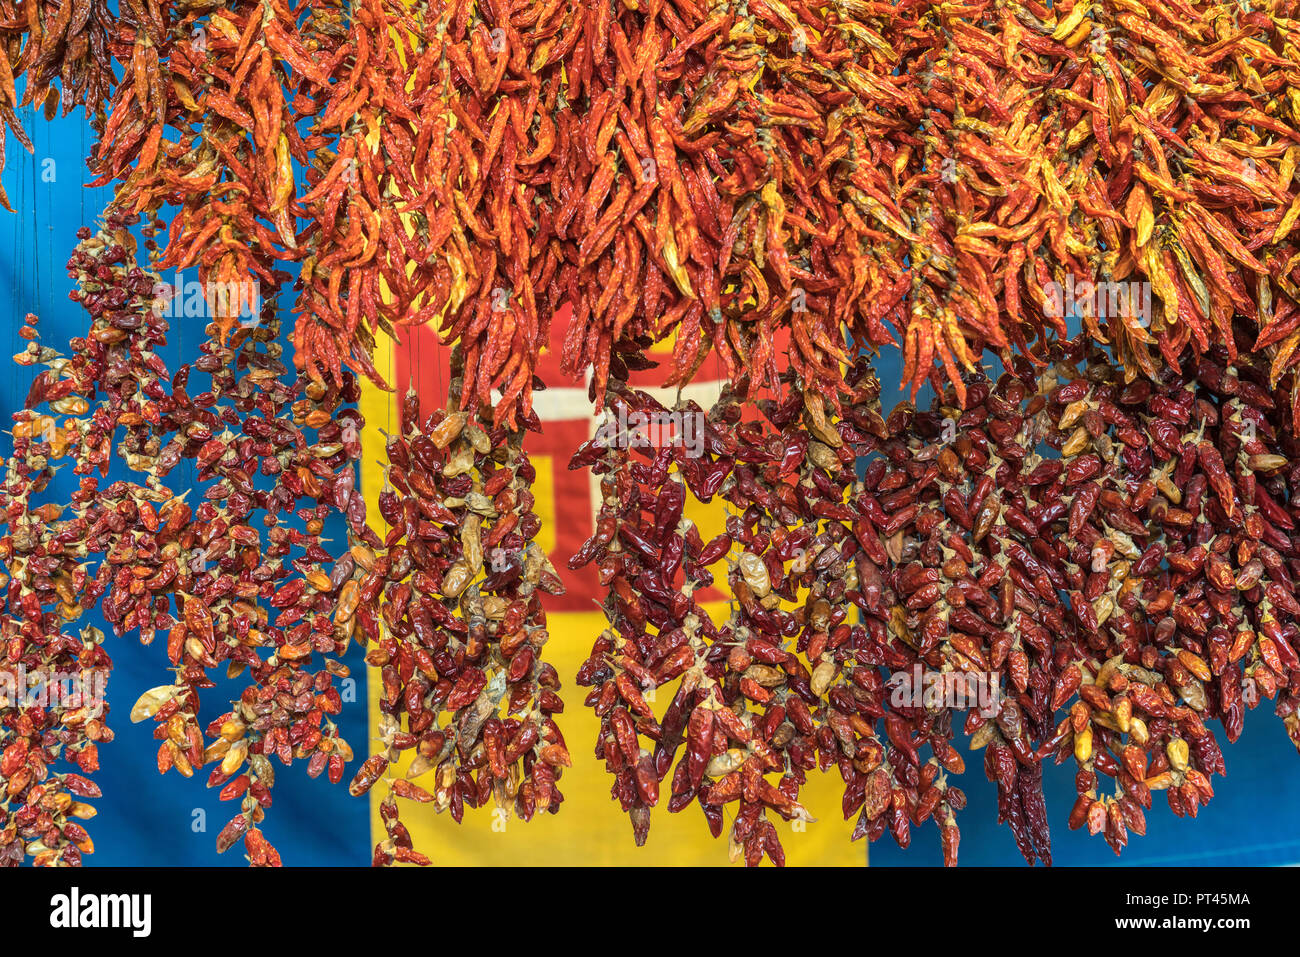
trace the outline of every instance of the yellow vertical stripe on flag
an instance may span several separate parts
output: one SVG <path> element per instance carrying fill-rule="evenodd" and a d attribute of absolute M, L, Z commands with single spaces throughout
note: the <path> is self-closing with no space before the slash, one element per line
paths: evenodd
<path fill-rule="evenodd" d="M 361 436 L 362 451 L 360 468 L 361 486 L 366 504 L 368 522 L 382 538 L 390 527 L 378 512 L 378 497 L 385 485 L 386 478 L 382 463 L 387 461 L 386 440 L 380 429 L 392 433 L 396 419 L 395 394 L 383 391 L 367 379 L 363 379 L 359 407 L 364 420 Z M 380 714 L 378 705 L 382 692 L 378 669 L 366 666 L 366 678 L 368 717 L 367 724 L 368 738 L 365 753 L 370 756 L 376 752 L 378 719 Z M 376 344 L 373 362 L 381 378 L 392 385 L 396 383 L 396 371 L 394 343 L 387 335 L 382 333 L 375 336 Z M 381 782 L 368 791 L 371 816 L 371 848 L 386 836 L 379 815 L 379 803 L 385 795 Z M 366 640 L 359 627 L 355 632 L 358 641 Z M 354 748 L 354 753 L 360 753 L 362 748 Z"/>

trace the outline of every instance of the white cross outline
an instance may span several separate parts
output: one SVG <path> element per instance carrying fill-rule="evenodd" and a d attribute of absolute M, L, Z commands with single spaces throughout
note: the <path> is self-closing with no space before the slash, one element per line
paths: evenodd
<path fill-rule="evenodd" d="M 587 421 L 589 425 L 588 434 L 594 435 L 604 416 L 595 414 L 594 407 L 588 398 L 588 389 L 593 373 L 588 369 L 583 387 L 551 387 L 533 394 L 533 410 L 541 422 L 562 422 Z M 726 384 L 725 378 L 691 382 L 680 389 L 680 398 L 684 401 L 693 399 L 703 409 L 707 410 L 717 402 Z M 601 503 L 600 476 L 587 469 L 591 518 L 590 532 L 594 530 Z M 637 387 L 668 409 L 678 401 L 679 391 L 675 388 L 651 387 Z M 499 402 L 502 396 L 499 389 L 493 389 L 491 394 L 493 403 Z M 560 463 L 561 457 L 555 456 L 552 463 Z"/>

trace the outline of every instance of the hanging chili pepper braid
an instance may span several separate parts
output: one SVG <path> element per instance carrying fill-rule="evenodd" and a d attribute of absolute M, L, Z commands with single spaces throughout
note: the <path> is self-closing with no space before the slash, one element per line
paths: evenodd
<path fill-rule="evenodd" d="M 429 857 L 415 849 L 399 815 L 398 798 L 429 804 L 460 821 L 466 807 L 483 807 L 490 801 L 528 821 L 541 810 L 556 814 L 564 797 L 555 785 L 570 756 L 552 715 L 562 710 L 558 672 L 541 657 L 548 635 L 541 595 L 564 593 L 558 575 L 534 540 L 541 527 L 529 488 L 536 474 L 522 447 L 522 434 L 491 428 L 461 411 L 441 410 L 424 416 L 414 391 L 403 399 L 401 435 L 389 436 L 387 484 L 379 499 L 380 514 L 391 527 L 382 549 L 352 546 L 357 569 L 348 611 L 371 646 L 366 662 L 381 669 L 381 750 L 363 763 L 351 785 L 353 795 L 364 794 L 383 776 L 387 792 L 379 808 L 388 836 L 375 847 L 375 865 L 397 862 L 430 863 Z M 403 778 L 391 774 L 403 751 L 416 752 Z M 463 386 L 459 377 L 453 384 L 451 400 Z M 431 771 L 434 776 L 424 785 L 418 779 Z"/>
<path fill-rule="evenodd" d="M 140 470 L 150 455 L 138 409 L 148 404 L 140 389 L 152 382 L 151 347 L 161 340 L 159 324 L 143 322 L 139 305 L 152 295 L 151 277 L 127 265 L 130 218 L 118 214 L 97 237 L 86 228 L 69 265 L 85 290 L 79 297 L 93 318 L 88 337 L 72 339 L 72 358 L 40 342 L 36 316 L 30 315 L 20 331 L 28 346 L 14 358 L 22 365 L 45 364 L 31 385 L 23 408 L 13 414 L 14 454 L 6 460 L 6 479 L 0 491 L 5 594 L 0 614 L 0 661 L 10 683 L 0 708 L 5 744 L 0 764 L 6 802 L 0 825 L 4 865 L 16 866 L 29 854 L 37 865 L 78 864 L 95 846 L 80 821 L 94 816 L 95 808 L 78 799 L 100 797 L 100 788 L 85 776 L 99 770 L 98 745 L 114 739 L 106 723 L 105 685 L 111 665 L 101 630 L 89 625 L 75 635 L 63 631 L 101 598 L 115 571 L 125 568 L 142 536 L 136 518 L 171 496 L 161 485 L 118 481 L 101 490 L 95 471 L 106 474 L 119 426 L 126 431 L 120 451 L 133 469 Z M 48 499 L 48 487 L 69 459 L 81 481 L 67 506 Z M 73 677 L 72 694 L 65 694 L 63 682 Z M 76 772 L 59 768 L 64 762 L 75 765 Z"/>
<path fill-rule="evenodd" d="M 497 1 L 474 6 L 463 1 L 430 9 L 423 20 L 427 42 L 416 83 L 431 73 L 437 77 L 436 94 L 423 100 L 421 144 L 436 136 L 444 145 L 432 154 L 445 157 L 446 168 L 424 166 L 419 200 L 425 224 L 421 254 L 417 260 L 427 277 L 424 300 L 408 321 L 438 320 L 442 342 L 460 344 L 465 370 L 461 409 L 491 406 L 493 423 L 518 430 L 532 411 L 533 369 L 563 295 L 554 278 L 558 262 L 546 245 L 544 184 L 549 180 L 555 139 L 555 112 L 561 109 L 557 44 L 573 30 L 574 5 L 565 3 L 521 5 L 509 10 Z"/>
<path fill-rule="evenodd" d="M 73 2 L 28 0 L 24 4 L 6 0 L 0 4 L 0 172 L 4 169 L 5 133 L 7 127 L 30 154 L 35 149 L 15 112 L 20 106 L 40 105 L 47 120 L 55 118 L 61 101 L 65 117 L 75 106 L 85 106 L 92 124 L 98 129 L 104 125 L 103 106 L 114 84 L 110 26 L 123 21 L 141 22 L 145 16 L 139 5 L 127 2 L 118 19 L 112 16 L 103 0 L 77 0 Z M 7 196 L 0 186 L 0 205 L 13 212 Z M 27 84 L 20 101 L 16 81 L 25 78 Z"/>
<path fill-rule="evenodd" d="M 316 118 L 308 140 L 314 151 L 301 204 L 310 221 L 303 235 L 303 268 L 294 334 L 296 364 L 315 380 L 338 375 L 344 363 L 387 389 L 371 358 L 379 328 L 392 335 L 395 306 L 381 293 L 381 282 L 386 282 L 390 297 L 409 296 L 405 252 L 399 247 L 383 252 L 404 227 L 396 221 L 394 185 L 402 182 L 413 157 L 393 154 L 394 135 L 402 116 L 407 74 L 399 61 L 398 36 L 379 3 L 367 3 L 353 10 L 346 34 L 327 36 L 334 45 L 332 56 L 314 69 L 336 81 L 320 88 L 320 96 L 311 109 Z M 401 263 L 396 266 L 385 261 L 388 256 Z M 314 51 L 317 57 L 331 48 Z"/>
<path fill-rule="evenodd" d="M 718 638 L 718 630 L 694 594 L 713 580 L 706 566 L 715 563 L 730 545 L 726 535 L 705 544 L 695 525 L 685 518 L 687 461 L 682 447 L 661 449 L 646 463 L 636 462 L 628 450 L 629 435 L 611 438 L 599 434 L 580 447 L 569 467 L 587 464 L 601 477 L 601 503 L 594 534 L 568 562 L 573 569 L 598 561 L 601 582 L 609 588 L 601 604 L 611 626 L 601 633 L 577 677 L 578 684 L 592 687 L 586 702 L 602 720 L 596 753 L 616 779 L 612 792 L 630 817 L 636 844 L 643 845 L 648 835 L 651 808 L 658 803 L 660 782 L 665 778 L 690 726 L 690 757 L 679 762 L 679 777 L 684 775 L 689 788 L 675 779 L 670 812 L 686 808 L 702 782 L 712 740 L 711 709 L 722 705 L 716 664 L 709 640 Z M 625 415 L 664 412 L 647 395 L 627 390 L 621 377 L 611 380 L 606 406 Z M 690 474 L 695 492 L 707 501 L 730 472 L 731 462 L 709 456 L 705 464 L 691 463 Z M 677 691 L 660 722 L 646 695 L 681 678 Z M 716 837 L 722 825 L 721 808 L 700 804 Z M 638 743 L 642 734 L 655 743 L 653 752 Z M 625 370 L 617 356 L 612 366 L 616 374 Z M 713 442 L 726 441 L 719 432 Z"/>
<path fill-rule="evenodd" d="M 868 165 L 866 115 L 854 105 L 853 85 L 862 80 L 847 64 L 860 51 L 861 37 L 836 20 L 784 5 L 719 3 L 707 10 L 686 5 L 619 11 L 616 18 L 596 3 L 566 66 L 565 101 L 586 114 L 560 117 L 561 179 L 553 187 L 555 235 L 562 242 L 577 223 L 584 233 L 580 242 L 568 241 L 567 291 L 576 311 L 563 351 L 567 369 L 594 366 L 593 395 L 600 403 L 610 354 L 624 339 L 677 337 L 668 384 L 685 384 L 713 349 L 726 375 L 736 380 L 748 367 L 753 388 L 774 384 L 781 367 L 772 349 L 777 330 L 792 330 L 794 346 L 789 358 L 810 380 L 839 381 L 838 363 L 847 355 L 842 326 L 864 347 L 874 348 L 892 340 L 882 321 L 903 289 L 896 278 L 865 269 L 859 254 L 869 240 L 885 239 L 852 210 L 857 171 Z M 569 185 L 590 182 L 585 193 Z"/>
<path fill-rule="evenodd" d="M 921 240 L 911 247 L 912 295 L 905 339 L 906 379 L 919 386 L 937 354 L 958 389 L 964 352 L 974 357 L 982 347 L 1023 349 L 1047 326 L 1064 335 L 1064 318 L 1077 310 L 1092 338 L 1115 346 L 1117 361 L 1130 372 L 1157 378 L 1162 361 L 1173 366 L 1217 343 L 1235 354 L 1234 315 L 1245 315 L 1258 331 L 1251 348 L 1268 350 L 1275 385 L 1294 364 L 1290 320 L 1296 310 L 1291 233 L 1299 207 L 1292 178 L 1300 137 L 1281 92 L 1289 59 L 1274 52 L 1289 42 L 1295 26 L 1286 16 L 1216 4 L 1129 4 L 1081 2 L 1047 5 L 1036 3 L 943 5 L 907 4 L 879 22 L 901 68 L 862 100 L 890 121 L 889 141 L 922 141 L 898 169 L 899 180 L 925 186 L 889 192 Z M 920 117 L 909 116 L 896 102 L 899 88 L 918 100 Z M 1120 297 L 1145 288 L 1141 304 Z M 1077 292 L 1078 303 L 1064 300 L 1062 290 Z"/>
<path fill-rule="evenodd" d="M 273 263 L 300 258 L 292 216 L 296 190 L 291 162 L 307 163 L 308 146 L 299 135 L 291 100 L 308 107 L 311 90 L 328 82 L 328 75 L 311 59 L 296 32 L 297 15 L 282 4 L 245 3 L 213 9 L 179 3 L 165 33 L 159 27 L 137 32 L 128 65 L 133 82 L 119 84 L 97 156 L 98 184 L 122 178 L 116 201 L 130 209 L 152 212 L 168 201 L 181 209 L 172 221 L 159 268 L 198 269 L 199 279 L 212 291 L 209 304 L 224 337 L 260 297 L 271 299 L 282 280 Z M 176 140 L 162 136 L 168 126 L 179 135 Z"/>

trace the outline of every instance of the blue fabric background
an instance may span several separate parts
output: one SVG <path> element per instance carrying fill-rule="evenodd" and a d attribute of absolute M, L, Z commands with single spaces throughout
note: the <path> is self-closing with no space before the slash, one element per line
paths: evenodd
<path fill-rule="evenodd" d="M 244 865 L 240 848 L 217 857 L 214 837 L 235 809 L 221 804 L 199 774 L 190 779 L 156 773 L 152 721 L 132 726 L 126 714 L 141 691 L 170 680 L 162 640 L 146 648 L 134 638 L 110 638 L 106 644 L 116 664 L 109 685 L 115 741 L 101 748 L 99 817 L 87 823 L 97 847 L 89 865 Z M 10 137 L 4 184 L 18 215 L 0 211 L 0 334 L 15 353 L 23 347 L 17 331 L 26 312 L 37 312 L 44 341 L 59 348 L 88 328 L 86 314 L 66 296 L 72 287 L 64 267 L 80 225 L 92 225 L 109 196 L 108 189 L 82 189 L 89 176 L 82 161 L 94 140 L 79 113 L 50 123 L 26 110 L 20 112 L 37 148 L 31 157 Z M 1286 864 L 1300 862 L 1300 832 L 1289 806 L 1300 782 L 1300 761 L 1279 722 L 1264 705 L 1247 717 L 1247 732 L 1236 746 L 1225 747 L 1229 778 L 1215 778 L 1216 798 L 1196 821 L 1175 819 L 1157 794 L 1146 838 L 1133 837 L 1119 864 Z M 349 797 L 345 786 L 307 778 L 300 762 L 291 768 L 280 768 L 264 830 L 288 864 L 355 865 L 368 863 L 370 852 L 368 801 Z M 995 787 L 984 779 L 980 755 L 968 755 L 968 770 L 958 783 L 968 792 L 969 808 L 960 815 L 962 864 L 1023 865 L 1007 828 L 997 825 Z M 1064 822 L 1073 800 L 1073 763 L 1046 771 L 1056 864 L 1109 864 L 1117 860 L 1102 840 L 1066 830 Z M 928 825 L 916 831 L 911 849 L 901 852 L 887 835 L 870 848 L 872 866 L 937 864 L 941 860 L 936 829 Z M 358 756 L 367 753 L 364 665 L 355 649 L 349 660 L 357 681 L 356 700 L 346 706 L 339 724 Z M 34 370 L 7 365 L 0 381 L 0 408 L 4 425 L 21 404 Z M 190 329 L 179 322 L 164 357 L 173 370 L 181 353 L 191 360 L 202 329 L 200 320 Z M 890 350 L 877 363 L 887 409 L 901 396 L 889 390 L 900 374 L 899 353 Z M 205 716 L 218 715 L 238 691 L 220 687 L 205 693 Z M 72 485 L 65 471 L 51 488 L 65 496 Z M 178 481 L 193 480 L 185 463 L 172 474 Z M 196 831 L 198 811 L 206 814 L 206 830 Z M 342 541 L 342 528 L 334 528 L 331 538 Z"/>

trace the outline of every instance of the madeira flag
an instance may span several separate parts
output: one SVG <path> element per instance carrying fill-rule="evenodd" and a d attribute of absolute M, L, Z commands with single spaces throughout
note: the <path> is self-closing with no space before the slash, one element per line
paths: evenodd
<path fill-rule="evenodd" d="M 670 815 L 663 800 L 654 810 L 647 843 L 637 848 L 629 819 L 611 793 L 613 778 L 594 754 L 600 720 L 582 703 L 589 689 L 577 686 L 573 679 L 607 621 L 596 605 L 601 596 L 593 566 L 574 572 L 566 561 L 593 532 L 599 481 L 586 470 L 568 470 L 570 455 L 598 426 L 585 384 L 560 373 L 558 354 L 572 312 L 565 306 L 552 323 L 550 348 L 542 352 L 537 372 L 549 387 L 533 396 L 544 434 L 528 434 L 525 447 L 538 474 L 533 491 L 542 528 L 537 539 L 564 580 L 566 595 L 544 598 L 550 638 L 542 653 L 560 674 L 566 709 L 556 717 L 574 762 L 558 782 L 565 799 L 556 814 L 543 813 L 526 823 L 494 807 L 468 808 L 461 824 L 423 804 L 403 802 L 402 816 L 416 847 L 437 865 L 727 865 L 727 822 L 721 838 L 713 839 L 697 804 Z M 377 497 L 383 486 L 384 433 L 399 429 L 399 401 L 410 386 L 417 391 L 424 409 L 446 405 L 449 349 L 440 345 L 433 326 L 405 329 L 399 345 L 381 337 L 375 365 L 395 390 L 387 393 L 367 383 L 361 403 L 367 426 L 363 439 L 362 485 L 370 515 L 378 521 Z M 852 823 L 844 820 L 840 809 L 842 788 L 836 769 L 811 773 L 801 799 L 816 820 L 812 822 L 778 822 L 789 865 L 865 865 L 866 842 L 850 843 Z M 711 503 L 688 502 L 687 515 L 698 524 L 705 540 L 723 529 L 725 514 L 718 500 Z M 721 376 L 691 383 L 681 393 L 708 409 L 721 391 Z M 633 374 L 631 385 L 655 394 L 670 407 L 677 390 L 658 390 L 662 369 Z M 379 715 L 378 673 L 369 668 L 369 724 L 373 744 Z M 370 791 L 372 841 L 385 837 L 378 806 L 385 795 L 381 784 Z M 725 615 L 725 594 L 714 590 L 705 606 L 716 619 Z M 668 360 L 672 343 L 664 343 L 653 357 Z M 393 773 L 404 774 L 405 760 Z"/>

